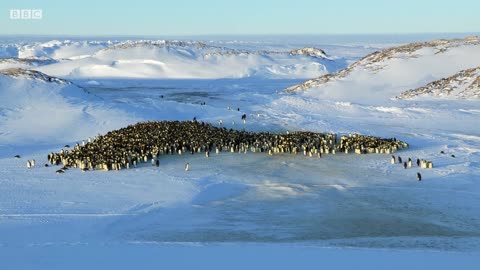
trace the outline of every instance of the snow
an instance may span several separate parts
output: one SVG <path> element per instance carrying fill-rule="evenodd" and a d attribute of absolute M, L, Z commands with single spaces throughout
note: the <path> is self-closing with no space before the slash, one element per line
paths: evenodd
<path fill-rule="evenodd" d="M 304 79 L 336 70 L 348 60 L 328 52 L 330 60 L 284 54 L 266 54 L 262 44 L 236 41 L 237 47 L 255 48 L 253 53 L 209 54 L 196 47 L 133 47 L 101 50 L 113 44 L 106 42 L 53 41 L 21 45 L 22 57 L 52 57 L 57 61 L 34 67 L 43 73 L 69 80 L 50 81 L 40 74 L 0 75 L 0 238 L 0 262 L 9 269 L 47 268 L 51 269 L 124 268 L 189 268 L 208 265 L 212 268 L 311 268 L 313 264 L 343 269 L 362 268 L 417 269 L 474 269 L 480 249 L 480 154 L 480 130 L 477 123 L 480 110 L 478 100 L 391 99 L 401 92 L 479 64 L 477 45 L 457 46 L 441 55 L 425 48 L 418 52 L 421 58 L 407 55 L 380 63 L 381 69 L 354 69 L 348 76 L 302 94 L 280 95 L 277 91 L 299 83 Z M 405 158 L 433 160 L 434 169 L 404 168 L 400 164 L 390 165 L 390 155 L 325 155 L 320 159 L 306 156 L 224 153 L 206 158 L 201 154 L 162 157 L 160 168 L 144 165 L 135 169 L 109 172 L 69 170 L 63 174 L 54 174 L 59 167 L 43 167 L 47 154 L 90 137 L 140 121 L 157 120 L 190 120 L 194 117 L 216 125 L 221 118 L 226 128 L 281 132 L 303 130 L 344 134 L 353 132 L 384 137 L 395 137 L 410 144 L 410 148 L 394 153 Z M 357 60 L 370 50 L 330 45 Z M 26 169 L 26 160 L 37 160 L 36 168 Z M 247 113 L 247 124 L 241 123 L 240 116 Z M 416 172 L 422 172 L 423 181 L 416 181 Z M 192 168 L 187 173 L 183 168 L 187 161 Z"/>

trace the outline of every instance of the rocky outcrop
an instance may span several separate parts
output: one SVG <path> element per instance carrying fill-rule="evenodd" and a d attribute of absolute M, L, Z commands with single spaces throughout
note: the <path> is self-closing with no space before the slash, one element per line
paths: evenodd
<path fill-rule="evenodd" d="M 467 98 L 480 98 L 480 66 L 475 68 L 463 70 L 447 78 L 445 78 L 429 83 L 425 86 L 414 89 L 411 89 L 402 93 L 395 98 L 398 99 L 411 99 L 418 96 L 448 97 Z"/>
<path fill-rule="evenodd" d="M 34 70 L 18 68 L 9 68 L 11 69 L 6 69 L 0 70 L 0 75 L 3 75 L 13 77 L 21 77 L 29 79 L 41 80 L 42 81 L 55 83 L 62 84 L 72 84 L 69 81 L 59 78 L 47 75 L 47 74 Z"/>

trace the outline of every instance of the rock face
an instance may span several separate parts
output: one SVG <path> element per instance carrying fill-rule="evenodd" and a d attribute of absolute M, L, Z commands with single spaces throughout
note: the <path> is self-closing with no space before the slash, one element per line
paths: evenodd
<path fill-rule="evenodd" d="M 210 46 L 206 45 L 205 43 L 192 41 L 191 42 L 187 41 L 179 41 L 157 40 L 143 40 L 139 41 L 127 41 L 112 45 L 105 48 L 99 51 L 104 51 L 113 50 L 133 48 L 140 47 L 188 47 L 202 49 L 207 48 L 216 48 L 218 47 Z"/>
<path fill-rule="evenodd" d="M 462 98 L 480 98 L 480 66 L 478 67 L 461 71 L 452 76 L 429 83 L 425 86 L 414 89 L 411 89 L 402 93 L 395 98 L 398 99 L 410 99 L 419 96 L 451 97 Z"/>
<path fill-rule="evenodd" d="M 328 59 L 328 58 L 324 50 L 318 48 L 308 47 L 298 49 L 294 49 L 290 51 L 267 51 L 263 50 L 257 51 L 251 51 L 235 49 L 224 47 L 208 45 L 202 42 L 192 41 L 185 41 L 153 40 L 144 40 L 140 41 L 127 41 L 112 45 L 101 50 L 98 52 L 106 51 L 124 49 L 144 47 L 147 48 L 174 48 L 193 49 L 201 51 L 204 57 L 223 55 L 247 55 L 251 54 L 256 55 L 291 55 L 293 56 L 297 55 L 308 56 Z"/>
<path fill-rule="evenodd" d="M 461 39 L 457 39 L 445 40 L 443 39 L 426 42 L 412 43 L 375 52 L 366 56 L 352 64 L 346 68 L 334 73 L 324 75 L 320 77 L 308 80 L 300 84 L 292 86 L 279 92 L 282 93 L 293 93 L 305 91 L 314 87 L 319 87 L 333 80 L 339 80 L 346 77 L 356 70 L 363 69 L 375 74 L 388 67 L 389 60 L 394 60 L 409 59 L 421 57 L 425 50 L 434 50 L 433 55 L 445 54 L 450 50 L 459 46 L 472 45 L 480 45 L 480 41 L 479 37 L 474 36 Z"/>
<path fill-rule="evenodd" d="M 322 50 L 317 48 L 309 47 L 304 47 L 306 48 L 298 49 L 297 49 L 290 51 L 290 54 L 295 55 L 306 55 L 314 57 L 325 58 L 327 58 L 326 52 Z"/>
<path fill-rule="evenodd" d="M 39 80 L 47 82 L 51 82 L 61 84 L 72 84 L 69 81 L 55 77 L 47 75 L 47 74 L 34 70 L 19 68 L 8 68 L 10 69 L 6 69 L 0 70 L 0 75 L 4 75 L 12 77 L 23 77 L 23 78 Z"/>

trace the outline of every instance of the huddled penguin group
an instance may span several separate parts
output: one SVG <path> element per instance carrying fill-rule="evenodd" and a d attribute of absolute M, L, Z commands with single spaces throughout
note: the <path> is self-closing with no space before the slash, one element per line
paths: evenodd
<path fill-rule="evenodd" d="M 391 139 L 382 139 L 377 137 L 360 135 L 358 134 L 350 134 L 347 136 L 341 136 L 340 151 L 347 153 L 349 153 L 353 151 L 357 154 L 366 154 L 370 153 L 389 154 L 401 149 L 408 148 L 408 144 L 404 142 L 400 141 L 395 138 Z"/>
<path fill-rule="evenodd" d="M 164 155 L 205 153 L 206 158 L 210 157 L 210 152 L 214 151 L 217 155 L 221 152 L 243 153 L 252 152 L 267 153 L 271 155 L 279 153 L 302 154 L 311 157 L 315 156 L 320 157 L 324 154 L 334 154 L 339 151 L 346 153 L 352 152 L 367 153 L 389 153 L 409 146 L 405 143 L 394 139 L 384 139 L 370 136 L 354 135 L 344 136 L 338 141 L 337 134 L 308 132 L 289 132 L 285 134 L 281 134 L 266 132 L 256 132 L 240 131 L 195 121 L 161 121 L 143 122 L 88 139 L 88 142 L 77 143 L 73 148 L 63 149 L 58 153 L 51 153 L 47 157 L 51 165 L 63 165 L 62 172 L 70 168 L 78 168 L 83 171 L 92 170 L 116 170 L 134 168 L 140 163 L 150 163 L 154 166 L 160 166 L 159 158 Z M 190 164 L 186 163 L 184 171 L 190 171 Z"/>

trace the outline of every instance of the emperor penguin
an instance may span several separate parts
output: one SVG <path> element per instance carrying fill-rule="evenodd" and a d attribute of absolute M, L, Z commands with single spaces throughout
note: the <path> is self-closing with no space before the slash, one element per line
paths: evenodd
<path fill-rule="evenodd" d="M 422 176 L 420 172 L 417 172 L 417 180 L 420 181 L 422 180 Z"/>
<path fill-rule="evenodd" d="M 392 155 L 391 160 L 391 164 L 395 164 L 395 157 L 396 156 Z"/>
<path fill-rule="evenodd" d="M 190 167 L 188 162 L 187 164 L 186 162 L 185 167 L 185 171 L 189 171 L 189 167 Z"/>
<path fill-rule="evenodd" d="M 27 168 L 31 168 L 32 166 L 31 165 L 31 161 L 29 160 L 27 160 Z"/>
<path fill-rule="evenodd" d="M 412 161 L 410 157 L 408 160 L 408 167 L 411 168 L 412 166 Z"/>

